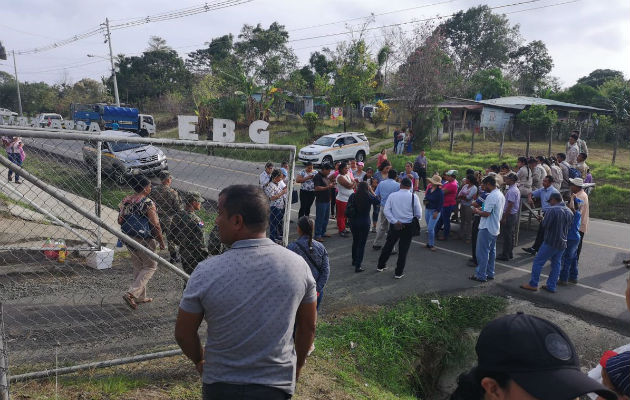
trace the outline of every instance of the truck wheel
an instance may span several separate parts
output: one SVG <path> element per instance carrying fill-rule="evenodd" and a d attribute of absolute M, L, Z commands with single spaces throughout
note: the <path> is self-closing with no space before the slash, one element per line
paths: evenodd
<path fill-rule="evenodd" d="M 365 152 L 361 150 L 362 151 L 357 152 L 355 158 L 357 162 L 364 162 L 365 160 Z"/>
<path fill-rule="evenodd" d="M 139 131 L 139 135 L 142 137 L 148 137 L 149 135 L 148 131 L 146 129 L 142 129 Z"/>
<path fill-rule="evenodd" d="M 325 156 L 322 160 L 322 164 L 327 164 L 332 165 L 333 163 L 333 158 L 330 156 Z"/>

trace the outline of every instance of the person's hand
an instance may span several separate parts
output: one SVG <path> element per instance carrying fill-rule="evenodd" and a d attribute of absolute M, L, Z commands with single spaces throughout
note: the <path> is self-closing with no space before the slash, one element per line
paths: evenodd
<path fill-rule="evenodd" d="M 198 373 L 201 375 L 203 374 L 203 370 L 205 362 L 205 360 L 202 360 L 197 363 L 196 363 L 195 367 Z"/>
<path fill-rule="evenodd" d="M 434 211 L 433 214 L 433 219 L 437 219 L 437 218 L 439 214 L 437 211 Z M 474 213 L 474 210 L 473 211 Z"/>
<path fill-rule="evenodd" d="M 542 221 L 543 217 L 539 215 L 537 215 L 536 218 L 539 222 Z"/>
<path fill-rule="evenodd" d="M 394 224 L 398 230 L 402 229 L 403 225 L 399 220 L 398 222 L 397 222 Z"/>
<path fill-rule="evenodd" d="M 160 250 L 164 250 L 166 247 L 166 246 L 163 240 L 162 239 L 159 243 Z"/>
<path fill-rule="evenodd" d="M 534 206 L 534 202 L 533 199 L 529 198 L 528 200 L 528 204 L 533 207 Z"/>

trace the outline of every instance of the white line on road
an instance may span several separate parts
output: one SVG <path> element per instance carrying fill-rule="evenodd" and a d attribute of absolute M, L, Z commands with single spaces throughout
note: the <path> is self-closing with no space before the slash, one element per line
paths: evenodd
<path fill-rule="evenodd" d="M 178 178 L 177 181 L 191 185 L 197 186 L 206 189 L 216 191 L 216 192 L 220 192 L 220 189 L 213 188 L 201 185 L 191 182 L 184 180 Z"/>
<path fill-rule="evenodd" d="M 214 165 L 202 163 L 195 161 L 184 160 L 171 157 L 170 160 L 171 160 L 183 163 L 196 164 L 200 166 L 219 169 L 231 172 L 235 172 L 239 174 L 244 174 L 254 176 L 260 176 L 257 174 L 243 171 L 235 170 L 230 168 L 222 167 Z"/>

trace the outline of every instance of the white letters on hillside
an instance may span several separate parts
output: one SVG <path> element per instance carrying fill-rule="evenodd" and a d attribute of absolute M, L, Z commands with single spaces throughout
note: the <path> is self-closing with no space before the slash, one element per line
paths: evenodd
<path fill-rule="evenodd" d="M 268 144 L 269 142 L 269 131 L 267 130 L 269 123 L 265 121 L 261 120 L 257 120 L 252 122 L 252 123 L 249 127 L 249 136 L 251 140 L 255 143 Z"/>
<path fill-rule="evenodd" d="M 230 120 L 214 118 L 213 121 L 213 141 L 218 142 L 223 142 L 230 143 L 235 141 L 235 122 Z"/>

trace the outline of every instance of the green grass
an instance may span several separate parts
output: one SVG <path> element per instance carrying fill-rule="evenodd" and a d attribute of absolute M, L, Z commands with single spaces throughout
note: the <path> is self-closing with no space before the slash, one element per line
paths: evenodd
<path fill-rule="evenodd" d="M 1 201 L 8 204 L 14 204 L 26 209 L 36 212 L 38 212 L 34 207 L 29 204 L 25 202 L 15 200 L 9 196 L 4 194 L 5 193 L 0 192 L 0 201 Z"/>
<path fill-rule="evenodd" d="M 591 193 L 589 200 L 589 205 L 590 217 L 598 218 L 626 223 L 630 223 L 630 216 L 628 207 L 628 203 L 630 198 L 630 189 L 621 188 L 609 184 L 605 184 L 595 188 Z"/>
<path fill-rule="evenodd" d="M 374 313 L 351 315 L 336 323 L 323 323 L 319 325 L 317 339 L 317 354 L 326 358 L 337 360 L 337 365 L 343 374 L 360 374 L 368 382 L 401 396 L 430 396 L 443 369 L 448 366 L 456 365 L 471 354 L 474 340 L 463 333 L 469 329 L 479 329 L 505 307 L 505 300 L 497 297 L 478 297 L 472 298 L 450 297 L 434 297 L 440 301 L 440 308 L 425 297 L 414 297 Z M 351 343 L 357 344 L 353 350 Z"/>

